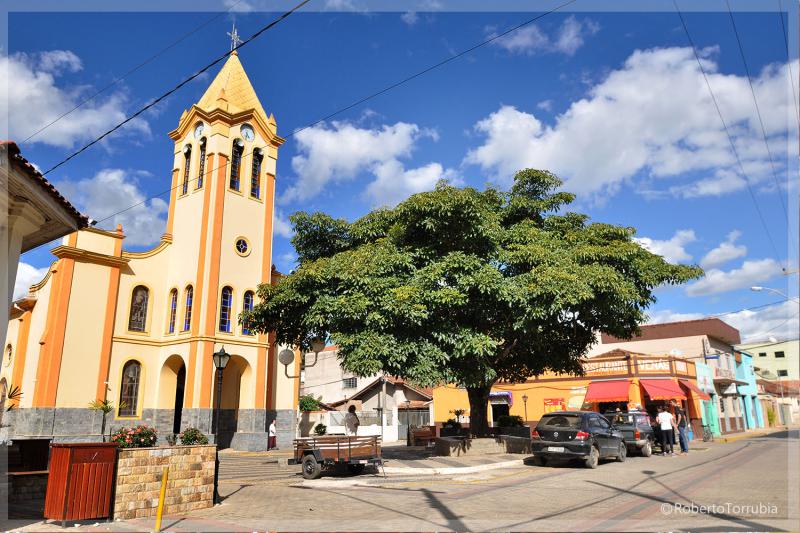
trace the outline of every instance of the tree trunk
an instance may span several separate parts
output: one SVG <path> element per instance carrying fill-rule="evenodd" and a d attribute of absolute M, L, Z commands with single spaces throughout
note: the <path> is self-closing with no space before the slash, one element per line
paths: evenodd
<path fill-rule="evenodd" d="M 470 405 L 470 433 L 474 436 L 484 436 L 488 434 L 488 420 L 487 415 L 489 396 L 491 390 L 492 384 L 485 384 L 485 385 L 474 387 L 466 387 Z"/>

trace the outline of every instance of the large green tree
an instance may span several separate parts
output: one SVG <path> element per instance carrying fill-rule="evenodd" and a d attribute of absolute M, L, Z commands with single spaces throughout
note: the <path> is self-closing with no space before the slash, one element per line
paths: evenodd
<path fill-rule="evenodd" d="M 575 196 L 558 190 L 562 181 L 547 171 L 527 169 L 516 174 L 511 190 L 459 188 L 441 182 L 434 191 L 413 195 L 393 209 L 378 209 L 352 223 L 320 213 L 292 215 L 295 235 L 292 241 L 299 258 L 299 267 L 276 284 L 259 287 L 260 304 L 241 318 L 257 331 L 277 331 L 277 341 L 309 348 L 312 337 L 328 333 L 338 346 L 343 368 L 360 376 L 383 372 L 426 385 L 451 383 L 466 388 L 470 403 L 470 423 L 473 434 L 486 433 L 489 389 L 499 380 L 520 381 L 547 371 L 581 373 L 580 359 L 593 343 L 596 331 L 629 338 L 645 318 L 645 309 L 656 300 L 652 290 L 662 284 L 678 284 L 703 274 L 699 268 L 670 264 L 633 241 L 635 228 L 589 222 L 587 215 L 565 211 Z"/>

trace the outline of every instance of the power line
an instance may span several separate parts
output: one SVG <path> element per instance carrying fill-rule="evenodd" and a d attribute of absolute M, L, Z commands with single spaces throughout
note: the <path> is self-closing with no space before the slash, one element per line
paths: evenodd
<path fill-rule="evenodd" d="M 210 18 L 161 50 L 143 61 L 126 72 L 121 76 L 115 79 L 88 97 L 81 101 L 72 108 L 37 130 L 21 142 L 24 143 L 35 137 L 39 134 L 75 111 L 98 96 L 127 78 L 129 76 L 162 55 L 225 14 L 230 12 L 240 3 L 245 0 L 237 0 L 225 11 L 221 12 Z"/>
<path fill-rule="evenodd" d="M 765 127 L 758 103 L 752 79 L 745 55 L 743 46 L 731 8 L 729 0 L 726 0 L 729 15 L 747 77 L 756 112 L 760 126 L 765 147 L 768 155 L 773 177 L 776 187 L 776 193 L 778 196 L 786 219 L 787 231 L 787 238 L 790 244 L 792 241 L 791 230 L 789 224 L 789 216 L 785 200 L 784 200 L 773 156 L 769 144 Z M 794 245 L 790 245 L 792 249 Z"/>
<path fill-rule="evenodd" d="M 578 0 L 570 0 L 550 10 L 525 21 L 495 36 L 481 42 L 436 63 L 382 89 L 360 99 L 302 127 L 294 130 L 285 136 L 288 138 L 317 125 L 344 112 L 379 96 L 408 82 L 488 44 L 528 25 L 573 3 Z M 144 204 L 151 199 L 162 196 L 184 184 L 180 183 L 154 195 L 150 196 L 139 202 L 99 220 L 98 223 L 106 221 L 118 215 Z M 215 167 L 204 172 L 202 178 L 222 168 Z M 189 179 L 190 184 L 201 177 Z M 243 154 L 242 158 L 252 155 L 252 151 L 247 154 Z M 244 44 L 252 40 L 255 36 L 247 40 Z"/>
<path fill-rule="evenodd" d="M 792 60 L 789 50 L 788 36 L 785 24 L 783 18 L 782 0 L 778 0 L 778 17 L 780 21 L 782 32 L 781 30 L 782 37 L 783 35 L 787 56 L 787 66 L 792 89 L 792 100 L 796 110 L 798 126 L 800 128 L 800 105 L 798 105 L 797 94 L 797 90 L 795 86 L 795 81 L 791 66 Z"/>
<path fill-rule="evenodd" d="M 106 137 L 179 90 L 184 86 L 231 55 L 240 48 L 248 44 L 295 12 L 306 4 L 312 0 L 302 0 L 302 1 L 253 34 L 252 36 L 235 46 L 228 52 L 225 53 L 178 84 L 113 127 L 55 165 L 41 174 L 44 176 L 66 163 Z"/>
<path fill-rule="evenodd" d="M 673 3 L 693 52 L 700 70 L 703 76 L 713 103 L 724 129 L 734 155 L 746 184 L 748 190 L 761 223 L 770 243 L 776 258 L 781 263 L 781 257 L 778 251 L 757 201 L 752 186 L 744 168 L 733 138 L 725 121 L 717 100 L 712 89 L 705 69 L 703 66 L 696 47 L 688 29 L 685 19 L 677 3 L 677 0 L 673 0 Z M 782 267 L 784 271 L 787 267 Z"/>

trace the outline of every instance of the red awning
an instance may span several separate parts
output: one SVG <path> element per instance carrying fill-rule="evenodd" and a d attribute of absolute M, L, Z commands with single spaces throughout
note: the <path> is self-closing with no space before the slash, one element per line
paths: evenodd
<path fill-rule="evenodd" d="M 641 379 L 640 383 L 644 388 L 651 400 L 684 399 L 686 399 L 686 396 L 677 383 L 670 379 Z"/>
<path fill-rule="evenodd" d="M 691 392 L 694 397 L 695 395 L 698 399 L 705 400 L 711 400 L 711 396 L 704 392 L 694 383 L 690 381 L 686 380 L 679 380 L 680 384 Z"/>
<path fill-rule="evenodd" d="M 592 381 L 589 385 L 584 401 L 588 403 L 595 402 L 629 401 L 630 380 L 616 380 L 614 381 Z"/>

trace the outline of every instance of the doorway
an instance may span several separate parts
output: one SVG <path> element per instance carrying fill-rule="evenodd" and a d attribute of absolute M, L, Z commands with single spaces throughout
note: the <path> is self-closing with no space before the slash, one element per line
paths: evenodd
<path fill-rule="evenodd" d="M 172 432 L 177 435 L 181 432 L 182 412 L 184 400 L 185 385 L 186 377 L 186 370 L 185 365 L 181 364 L 180 368 L 177 374 L 176 381 L 176 388 L 174 406 L 173 428 Z"/>
<path fill-rule="evenodd" d="M 509 404 L 504 402 L 502 403 L 491 403 L 492 411 L 492 421 L 494 426 L 497 426 L 498 419 L 502 416 L 508 416 L 510 413 Z"/>

